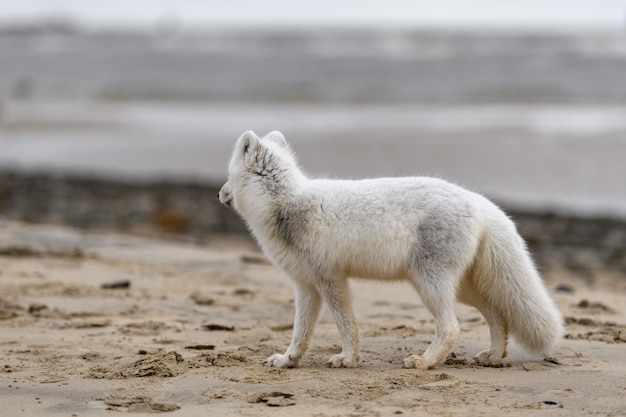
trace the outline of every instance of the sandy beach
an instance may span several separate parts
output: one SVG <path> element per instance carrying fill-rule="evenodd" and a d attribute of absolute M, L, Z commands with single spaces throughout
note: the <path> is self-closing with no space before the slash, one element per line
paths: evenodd
<path fill-rule="evenodd" d="M 100 30 L 45 24 L 0 27 L 0 114 L 0 395 L 2 416 L 114 416 L 118 413 L 168 413 L 174 416 L 514 416 L 626 416 L 626 196 L 624 192 L 626 137 L 625 43 L 623 33 L 536 33 L 378 29 L 330 30 L 320 27 L 267 30 L 144 31 Z M 503 368 L 482 368 L 471 359 L 490 344 L 487 324 L 477 310 L 458 304 L 461 335 L 452 355 L 435 370 L 402 369 L 403 358 L 425 350 L 434 335 L 434 321 L 408 283 L 351 282 L 361 338 L 360 360 L 356 369 L 327 369 L 324 361 L 341 350 L 338 332 L 328 311 L 323 311 L 309 351 L 297 369 L 269 369 L 262 364 L 269 355 L 284 352 L 291 337 L 294 309 L 290 281 L 267 262 L 235 213 L 218 204 L 215 195 L 225 178 L 234 140 L 248 128 L 263 134 L 275 129 L 283 131 L 311 176 L 351 178 L 409 175 L 441 176 L 494 199 L 516 222 L 566 322 L 566 336 L 557 347 L 555 363 L 531 356 L 512 341 Z"/>
<path fill-rule="evenodd" d="M 293 298 L 289 282 L 268 264 L 252 242 L 242 237 L 215 235 L 202 244 L 110 233 L 81 231 L 61 226 L 30 225 L 6 220 L 0 223 L 0 390 L 4 415 L 77 416 L 111 415 L 115 412 L 170 412 L 174 415 L 370 416 L 391 415 L 460 416 L 528 415 L 529 410 L 545 416 L 625 416 L 626 362 L 623 353 L 626 340 L 626 282 L 619 276 L 599 275 L 591 282 L 554 267 L 543 278 L 567 321 L 566 337 L 557 349 L 558 365 L 528 355 L 513 341 L 503 368 L 483 368 L 472 364 L 472 356 L 489 344 L 487 324 L 476 310 L 459 304 L 457 312 L 463 332 L 447 363 L 428 371 L 402 369 L 402 358 L 426 348 L 434 329 L 432 318 L 408 285 L 352 281 L 352 285 L 362 341 L 362 352 L 357 369 L 325 369 L 324 361 L 339 350 L 338 333 L 328 311 L 323 312 L 310 351 L 298 369 L 285 370 L 264 368 L 263 361 L 270 354 L 284 350 L 289 341 L 293 319 Z"/>

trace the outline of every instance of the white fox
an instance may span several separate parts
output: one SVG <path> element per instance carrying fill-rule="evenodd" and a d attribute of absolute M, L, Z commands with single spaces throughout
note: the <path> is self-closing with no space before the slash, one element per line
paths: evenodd
<path fill-rule="evenodd" d="M 434 316 L 436 328 L 434 339 L 422 355 L 412 355 L 404 360 L 404 367 L 425 369 L 434 367 L 444 360 L 457 341 L 459 328 L 453 304 L 457 300 L 475 307 L 483 314 L 490 328 L 491 348 L 476 355 L 475 360 L 484 366 L 500 366 L 505 355 L 509 331 L 524 346 L 532 352 L 550 357 L 563 332 L 562 317 L 546 290 L 514 224 L 499 208 L 482 196 L 442 180 L 427 177 L 387 178 L 359 180 L 310 179 L 299 169 L 294 155 L 282 134 L 274 131 L 262 139 L 249 130 L 238 139 L 229 167 L 229 178 L 218 194 L 220 201 L 240 214 L 272 263 L 291 277 L 295 285 L 295 316 L 292 340 L 285 353 L 272 355 L 265 362 L 269 367 L 286 368 L 296 367 L 307 349 L 319 314 L 322 300 L 328 305 L 341 335 L 342 351 L 327 361 L 328 367 L 356 367 L 358 360 L 359 346 L 358 331 L 351 303 L 347 277 L 387 280 L 408 280 L 416 289 L 425 305 Z"/>

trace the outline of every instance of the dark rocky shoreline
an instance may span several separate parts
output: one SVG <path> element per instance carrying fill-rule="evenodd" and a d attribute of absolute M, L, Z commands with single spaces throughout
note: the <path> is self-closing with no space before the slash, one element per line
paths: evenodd
<path fill-rule="evenodd" d="M 246 227 L 236 214 L 218 203 L 216 195 L 220 185 L 199 182 L 129 181 L 28 173 L 5 172 L 0 172 L 0 216 L 8 219 L 34 223 L 58 224 L 93 230 L 111 230 L 148 235 L 155 235 L 201 242 L 221 234 L 247 235 Z M 587 218 L 548 212 L 523 211 L 508 207 L 506 211 L 514 219 L 541 269 L 562 268 L 590 283 L 599 275 L 609 273 L 626 277 L 626 220 L 614 218 Z"/>

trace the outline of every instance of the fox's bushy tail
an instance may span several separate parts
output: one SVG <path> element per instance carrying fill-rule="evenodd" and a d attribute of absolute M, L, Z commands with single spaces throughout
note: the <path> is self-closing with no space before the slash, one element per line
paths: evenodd
<path fill-rule="evenodd" d="M 493 308 L 505 319 L 510 333 L 525 347 L 532 352 L 549 357 L 553 355 L 554 347 L 563 336 L 563 318 L 549 295 L 529 254 L 525 244 L 511 220 L 500 212 L 487 226 L 479 249 L 475 272 L 479 274 L 476 281 L 477 289 Z"/>

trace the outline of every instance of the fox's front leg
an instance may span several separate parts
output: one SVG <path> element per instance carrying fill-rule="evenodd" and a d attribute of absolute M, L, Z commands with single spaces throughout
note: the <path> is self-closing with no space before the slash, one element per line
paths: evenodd
<path fill-rule="evenodd" d="M 293 334 L 291 342 L 288 348 L 284 354 L 275 354 L 269 357 L 264 363 L 268 366 L 278 368 L 290 368 L 297 367 L 299 361 L 306 351 L 312 334 L 319 315 L 321 304 L 321 298 L 319 292 L 314 287 L 304 284 L 296 283 L 295 292 L 295 314 Z"/>
<path fill-rule="evenodd" d="M 320 289 L 323 299 L 327 304 L 334 318 L 341 337 L 342 345 L 342 352 L 329 358 L 325 365 L 335 368 L 342 367 L 351 368 L 356 367 L 358 362 L 359 346 L 358 328 L 352 307 L 350 292 L 347 280 L 346 278 L 335 277 L 337 278 L 322 282 Z"/>

